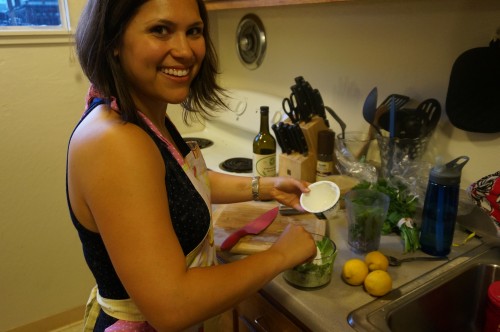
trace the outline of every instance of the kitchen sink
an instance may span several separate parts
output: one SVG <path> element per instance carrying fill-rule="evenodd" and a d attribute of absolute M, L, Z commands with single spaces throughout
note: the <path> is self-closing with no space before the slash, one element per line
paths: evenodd
<path fill-rule="evenodd" d="M 472 250 L 462 257 L 458 257 L 446 264 L 392 291 L 385 296 L 369 303 L 350 313 L 348 317 L 349 324 L 357 331 L 390 331 L 399 332 L 424 331 L 428 332 L 437 331 L 481 331 L 484 323 L 484 317 L 487 300 L 487 290 L 490 284 L 494 281 L 500 280 L 500 244 L 484 244 Z"/>

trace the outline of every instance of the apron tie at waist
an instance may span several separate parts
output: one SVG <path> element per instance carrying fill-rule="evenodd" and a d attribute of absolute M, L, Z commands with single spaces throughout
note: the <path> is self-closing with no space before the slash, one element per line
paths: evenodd
<path fill-rule="evenodd" d="M 84 319 L 84 332 L 93 331 L 97 318 L 101 309 L 110 316 L 122 320 L 132 322 L 140 322 L 146 320 L 135 304 L 131 299 L 117 300 L 103 298 L 99 294 L 97 286 L 94 286 L 87 302 Z"/>
<path fill-rule="evenodd" d="M 131 299 L 125 299 L 119 300 L 107 299 L 100 296 L 97 291 L 97 301 L 104 312 L 109 315 L 120 320 L 132 321 L 137 322 L 146 320 L 135 304 Z"/>

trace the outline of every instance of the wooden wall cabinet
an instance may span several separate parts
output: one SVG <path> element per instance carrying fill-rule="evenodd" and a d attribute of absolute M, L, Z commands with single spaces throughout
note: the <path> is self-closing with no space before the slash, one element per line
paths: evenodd
<path fill-rule="evenodd" d="M 205 0 L 207 9 L 210 10 L 222 10 L 226 9 L 249 8 L 280 6 L 289 5 L 310 4 L 325 3 L 336 2 L 351 1 L 349 0 Z"/>

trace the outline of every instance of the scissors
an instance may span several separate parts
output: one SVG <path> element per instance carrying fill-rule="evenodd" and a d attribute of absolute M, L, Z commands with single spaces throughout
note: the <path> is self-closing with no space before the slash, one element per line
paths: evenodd
<path fill-rule="evenodd" d="M 298 122 L 300 120 L 299 117 L 297 106 L 294 100 L 295 95 L 291 94 L 289 98 L 284 98 L 282 104 L 283 111 L 287 114 L 291 121 L 294 123 Z"/>

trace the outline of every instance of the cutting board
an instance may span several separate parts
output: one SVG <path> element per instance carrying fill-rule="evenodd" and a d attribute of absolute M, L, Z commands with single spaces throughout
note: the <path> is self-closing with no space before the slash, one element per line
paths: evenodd
<path fill-rule="evenodd" d="M 290 215 L 286 216 L 279 214 L 276 218 L 264 231 L 257 235 L 249 235 L 242 237 L 239 241 L 230 251 L 231 254 L 242 254 L 247 255 L 263 251 L 269 248 L 277 239 L 289 223 L 301 225 L 309 232 L 324 235 L 326 230 L 325 220 L 319 219 L 313 214 L 307 213 L 296 215 Z M 234 232 L 267 211 L 279 205 L 277 202 L 245 202 L 225 205 L 218 205 L 213 213 L 215 240 L 216 246 L 218 250 L 223 241 Z"/>

